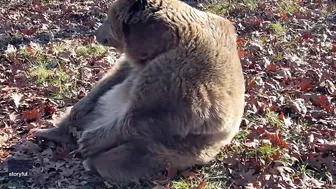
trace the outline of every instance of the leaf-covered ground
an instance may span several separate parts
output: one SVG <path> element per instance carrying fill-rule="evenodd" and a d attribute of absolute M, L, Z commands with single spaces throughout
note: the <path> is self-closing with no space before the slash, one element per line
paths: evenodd
<path fill-rule="evenodd" d="M 32 128 L 52 127 L 57 116 L 84 96 L 98 79 L 112 66 L 119 55 L 112 48 L 108 49 L 97 44 L 92 35 L 106 15 L 108 1 L 42 0 L 4 0 L 0 6 L 0 188 L 135 188 L 178 189 L 191 188 L 196 189 L 213 188 L 336 188 L 336 1 L 314 0 L 267 0 L 263 1 L 253 0 L 219 1 L 199 4 L 188 1 L 197 7 L 223 16 L 234 22 L 238 33 L 237 42 L 246 80 L 246 109 L 240 132 L 230 146 L 226 147 L 210 165 L 196 168 L 179 173 L 169 169 L 155 181 L 118 185 L 104 181 L 84 171 L 78 159 L 72 158 L 66 148 L 50 143 L 38 145 L 29 133 Z M 8 175 L 7 161 L 14 158 L 31 160 L 30 175 L 28 179 L 16 180 Z"/>

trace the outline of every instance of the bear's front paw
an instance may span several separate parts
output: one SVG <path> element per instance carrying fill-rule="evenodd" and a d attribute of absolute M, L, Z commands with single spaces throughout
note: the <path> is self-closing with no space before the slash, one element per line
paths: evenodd
<path fill-rule="evenodd" d="M 79 146 L 78 150 L 75 151 L 79 152 L 84 157 L 89 157 L 97 153 L 100 149 L 99 142 L 102 136 L 98 136 L 95 130 L 87 130 L 89 131 L 84 131 L 81 137 L 77 142 Z"/>

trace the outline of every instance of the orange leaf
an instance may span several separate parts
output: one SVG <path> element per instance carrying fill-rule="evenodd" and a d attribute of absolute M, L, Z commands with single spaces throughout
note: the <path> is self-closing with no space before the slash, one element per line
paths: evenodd
<path fill-rule="evenodd" d="M 244 42 L 244 39 L 242 38 L 237 38 L 237 46 L 242 46 Z"/>
<path fill-rule="evenodd" d="M 238 50 L 238 54 L 240 58 L 245 56 L 246 57 L 251 57 L 252 55 L 251 51 L 245 51 L 240 48 Z"/>
<path fill-rule="evenodd" d="M 40 117 L 40 113 L 39 109 L 36 108 L 30 111 L 26 111 L 22 112 L 22 119 L 28 120 L 32 120 L 37 119 Z"/>
<path fill-rule="evenodd" d="M 261 19 L 257 18 L 255 20 L 256 24 L 260 25 L 261 21 Z"/>
<path fill-rule="evenodd" d="M 299 83 L 299 88 L 300 86 L 301 90 L 306 91 L 311 89 L 314 88 L 314 85 L 309 82 L 309 81 L 305 79 L 303 80 Z"/>
<path fill-rule="evenodd" d="M 278 134 L 271 134 L 272 135 L 269 135 L 270 139 L 270 143 L 271 141 L 272 145 L 276 145 L 282 148 L 287 148 L 287 145 L 285 141 L 283 140 L 285 139 L 280 138 Z"/>
<path fill-rule="evenodd" d="M 240 58 L 244 56 L 244 51 L 240 49 L 238 49 L 238 54 Z"/>
<path fill-rule="evenodd" d="M 287 17 L 286 13 L 282 12 L 281 11 L 280 16 L 281 20 L 286 20 L 287 18 Z"/>
<path fill-rule="evenodd" d="M 283 121 L 284 119 L 284 113 L 282 111 L 279 116 L 279 119 Z"/>
<path fill-rule="evenodd" d="M 280 152 L 275 152 L 277 153 L 273 154 L 273 160 L 279 160 L 281 155 Z"/>
<path fill-rule="evenodd" d="M 327 97 L 328 96 L 323 95 L 321 96 L 320 97 L 316 99 L 316 104 L 320 106 L 326 110 L 328 112 L 330 112 L 332 110 L 332 106 L 331 106 Z"/>
<path fill-rule="evenodd" d="M 270 64 L 266 66 L 266 70 L 269 72 L 275 72 L 276 70 L 276 65 L 272 64 Z"/>
<path fill-rule="evenodd" d="M 27 47 L 27 49 L 28 53 L 32 55 L 33 53 L 32 48 L 31 47 Z"/>
<path fill-rule="evenodd" d="M 250 51 L 245 51 L 245 56 L 247 57 L 251 57 L 252 56 L 252 52 Z"/>
<path fill-rule="evenodd" d="M 272 105 L 270 108 L 271 111 L 276 111 L 280 110 L 280 107 L 275 105 Z"/>

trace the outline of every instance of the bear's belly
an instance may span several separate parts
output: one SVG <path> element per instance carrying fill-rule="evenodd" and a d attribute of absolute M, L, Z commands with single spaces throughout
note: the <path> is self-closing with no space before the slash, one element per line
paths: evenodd
<path fill-rule="evenodd" d="M 98 117 L 93 122 L 91 128 L 96 127 L 98 127 L 105 124 L 112 124 L 116 121 L 122 118 L 127 111 L 129 107 L 130 103 L 129 95 L 131 84 L 130 82 L 124 82 L 122 83 L 114 86 L 111 90 L 107 92 L 98 100 L 97 105 L 93 113 Z"/>

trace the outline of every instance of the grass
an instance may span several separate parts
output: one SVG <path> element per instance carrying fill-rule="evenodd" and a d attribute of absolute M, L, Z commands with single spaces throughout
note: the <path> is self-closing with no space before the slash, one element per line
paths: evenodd
<path fill-rule="evenodd" d="M 194 182 L 186 181 L 182 179 L 178 181 L 174 181 L 171 183 L 171 187 L 175 188 L 176 189 L 183 189 L 191 187 L 195 185 L 198 185 Z"/>
<path fill-rule="evenodd" d="M 228 13 L 238 7 L 238 6 L 243 7 L 248 10 L 252 10 L 258 7 L 258 5 L 259 1 L 255 0 L 237 0 L 239 1 L 234 0 L 231 0 L 227 1 L 218 1 L 214 3 L 205 5 L 206 11 L 213 13 L 213 14 L 222 15 L 228 14 Z"/>
<path fill-rule="evenodd" d="M 260 155 L 259 158 L 263 160 L 272 160 L 274 155 L 276 155 L 277 152 L 279 152 L 280 148 L 269 143 L 264 143 L 260 146 L 259 146 L 257 151 L 258 151 Z"/>
<path fill-rule="evenodd" d="M 171 188 L 178 189 L 189 189 L 191 187 L 195 187 L 195 188 L 200 185 L 201 181 L 187 181 L 182 180 L 178 181 L 173 181 L 170 186 Z M 216 189 L 223 188 L 223 184 L 220 182 L 206 182 L 204 189 Z"/>
<path fill-rule="evenodd" d="M 42 0 L 42 3 L 53 6 L 57 4 L 56 3 L 55 0 Z"/>
<path fill-rule="evenodd" d="M 66 63 L 61 60 L 58 60 L 52 57 L 46 55 L 42 53 L 39 49 L 35 49 L 21 48 L 19 52 L 22 56 L 29 60 L 31 64 L 28 73 L 29 78 L 35 81 L 38 85 L 43 86 L 52 86 L 55 90 L 51 92 L 50 97 L 53 98 L 62 98 L 71 96 L 71 90 L 75 88 L 76 84 L 69 85 L 69 83 L 72 83 L 70 75 L 65 71 Z"/>
<path fill-rule="evenodd" d="M 249 136 L 250 131 L 245 129 L 240 131 L 239 132 L 235 137 L 235 139 L 239 141 L 240 142 L 244 142 L 247 138 L 248 134 Z"/>
<path fill-rule="evenodd" d="M 97 44 L 90 44 L 88 45 L 78 46 L 75 50 L 76 54 L 80 56 L 97 56 L 101 55 L 107 51 L 107 48 L 101 45 Z"/>
<path fill-rule="evenodd" d="M 278 5 L 280 9 L 283 13 L 292 14 L 294 13 L 300 8 L 296 1 L 290 0 L 283 0 L 285 1 L 280 1 L 279 0 Z"/>
<path fill-rule="evenodd" d="M 278 35 L 283 34 L 288 30 L 283 26 L 283 25 L 278 22 L 274 23 L 270 23 L 270 25 L 269 25 L 273 32 Z"/>
<path fill-rule="evenodd" d="M 53 45 L 54 50 L 57 54 L 58 53 L 62 52 L 68 48 L 69 48 L 66 44 L 58 42 L 54 44 Z"/>
<path fill-rule="evenodd" d="M 278 114 L 273 111 L 267 111 L 265 114 L 265 116 L 261 116 L 253 114 L 246 114 L 247 119 L 251 122 L 253 122 L 259 124 L 267 124 L 267 123 L 273 126 L 280 127 L 282 127 L 284 125 L 283 121 L 279 119 L 279 114 Z M 249 132 L 247 131 L 242 131 L 245 132 Z M 239 135 L 240 134 L 236 135 L 239 136 Z"/>
<path fill-rule="evenodd" d="M 279 115 L 272 111 L 268 111 L 266 114 L 266 119 L 269 124 L 273 126 L 280 127 L 282 127 L 284 123 L 279 119 Z"/>
<path fill-rule="evenodd" d="M 76 83 L 71 80 L 77 76 L 78 72 L 75 67 L 64 60 L 44 54 L 43 49 L 26 47 L 19 50 L 19 54 L 30 62 L 30 68 L 28 71 L 28 76 L 33 80 L 35 80 L 38 85 L 46 87 L 50 87 L 53 89 L 50 93 L 50 97 L 54 99 L 71 98 L 73 90 L 77 88 Z M 99 56 L 105 53 L 108 49 L 98 44 L 89 44 L 87 45 L 79 45 L 74 48 L 74 53 L 78 56 L 86 57 L 90 57 Z M 70 44 L 57 42 L 59 43 L 53 44 L 53 50 L 56 56 L 65 51 L 72 50 Z"/>

